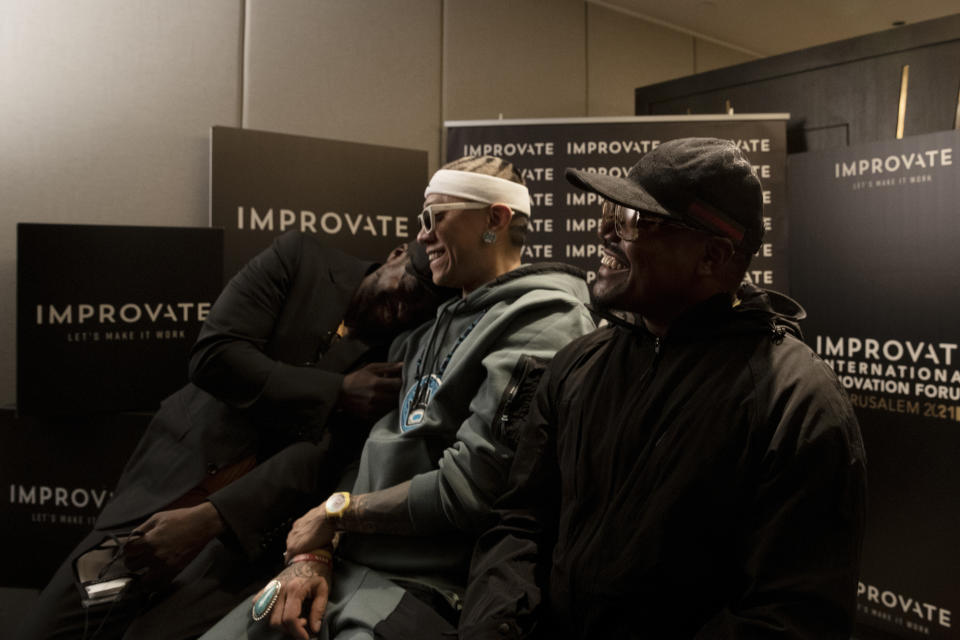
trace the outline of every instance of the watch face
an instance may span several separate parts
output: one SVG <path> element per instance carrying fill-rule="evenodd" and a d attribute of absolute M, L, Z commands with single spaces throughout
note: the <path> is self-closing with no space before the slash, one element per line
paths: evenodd
<path fill-rule="evenodd" d="M 343 493 L 335 493 L 326 501 L 326 511 L 331 514 L 337 514 L 345 508 L 347 502 L 346 497 Z"/>

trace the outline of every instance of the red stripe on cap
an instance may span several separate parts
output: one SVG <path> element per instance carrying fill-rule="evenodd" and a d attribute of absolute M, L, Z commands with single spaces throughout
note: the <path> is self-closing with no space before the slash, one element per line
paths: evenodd
<path fill-rule="evenodd" d="M 724 234 L 733 240 L 738 245 L 742 242 L 745 234 L 744 227 L 719 211 L 700 201 L 692 201 L 687 209 L 687 214 L 709 227 Z"/>

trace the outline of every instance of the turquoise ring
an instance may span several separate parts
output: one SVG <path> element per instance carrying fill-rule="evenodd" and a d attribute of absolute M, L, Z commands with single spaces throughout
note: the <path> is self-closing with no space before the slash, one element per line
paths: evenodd
<path fill-rule="evenodd" d="M 282 586 L 278 580 L 274 579 L 267 584 L 262 593 L 255 601 L 252 608 L 252 617 L 254 621 L 259 621 L 269 614 L 277 600 Z"/>

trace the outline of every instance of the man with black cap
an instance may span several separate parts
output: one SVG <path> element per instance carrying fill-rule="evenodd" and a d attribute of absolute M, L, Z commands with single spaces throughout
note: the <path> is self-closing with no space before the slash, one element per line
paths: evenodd
<path fill-rule="evenodd" d="M 865 510 L 865 456 L 854 412 L 830 368 L 801 341 L 797 323 L 805 313 L 787 297 L 741 284 L 751 256 L 759 248 L 763 231 L 761 186 L 746 158 L 730 140 L 692 138 L 667 141 L 641 158 L 624 179 L 568 169 L 566 178 L 576 187 L 602 195 L 602 258 L 592 295 L 597 309 L 630 311 L 642 318 L 635 326 L 610 314 L 611 323 L 560 351 L 544 373 L 523 426 L 506 496 L 498 503 L 498 523 L 481 537 L 475 551 L 460 629 L 461 637 L 642 638 L 850 638 Z"/>
<path fill-rule="evenodd" d="M 20 629 L 21 639 L 96 637 L 100 638 L 194 638 L 234 605 L 236 598 L 257 590 L 283 550 L 286 527 L 323 491 L 329 492 L 349 461 L 355 460 L 372 423 L 396 403 L 400 388 L 400 363 L 384 363 L 391 338 L 431 317 L 439 304 L 457 291 L 434 286 L 425 250 L 416 243 L 398 245 L 382 265 L 350 256 L 302 232 L 284 233 L 231 279 L 208 314 L 191 354 L 190 383 L 165 399 L 127 464 L 114 493 L 92 531 L 63 564 Z M 135 536 L 126 543 L 120 564 L 145 573 L 130 584 L 117 601 L 84 606 L 73 573 L 73 558 L 111 535 L 133 531 Z"/>

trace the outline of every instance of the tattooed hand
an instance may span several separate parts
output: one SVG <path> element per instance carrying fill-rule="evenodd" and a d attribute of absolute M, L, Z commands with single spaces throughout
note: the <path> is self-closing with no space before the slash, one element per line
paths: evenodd
<path fill-rule="evenodd" d="M 274 578 L 282 584 L 276 603 L 270 613 L 269 623 L 271 627 L 290 637 L 306 640 L 319 632 L 327 604 L 332 576 L 332 568 L 323 563 L 312 561 L 301 561 L 290 565 Z M 259 592 L 254 601 L 260 596 Z"/>
<path fill-rule="evenodd" d="M 407 535 L 415 534 L 408 504 L 411 480 L 391 487 L 370 493 L 351 495 L 349 504 L 339 518 L 329 518 L 323 503 L 311 510 L 294 522 L 286 541 L 286 558 L 292 558 L 297 554 L 324 547 L 330 544 L 338 530 L 350 532 Z"/>
<path fill-rule="evenodd" d="M 332 523 L 327 519 L 324 504 L 311 510 L 294 522 L 286 541 L 286 558 L 291 558 L 297 554 L 308 552 L 313 549 L 321 548 L 330 544 L 336 531 Z"/>

